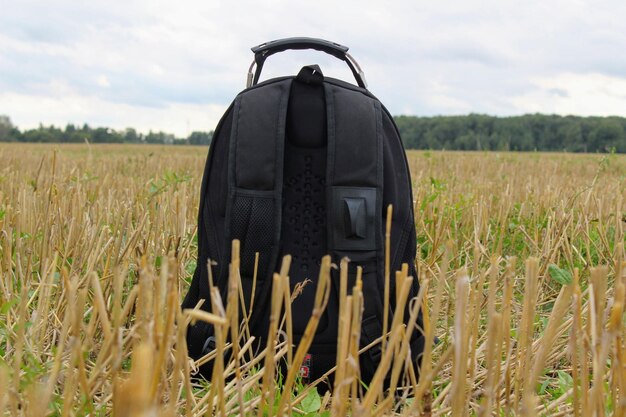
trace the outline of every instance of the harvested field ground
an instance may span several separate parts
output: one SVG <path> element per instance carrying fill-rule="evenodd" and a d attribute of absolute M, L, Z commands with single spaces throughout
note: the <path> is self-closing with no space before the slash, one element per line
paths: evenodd
<path fill-rule="evenodd" d="M 118 415 L 122 416 L 277 415 L 526 415 L 626 416 L 626 325 L 623 306 L 626 301 L 626 155 L 510 153 L 407 152 L 413 177 L 418 246 L 417 267 L 423 291 L 411 311 L 424 299 L 426 339 L 440 338 L 437 344 L 427 343 L 420 380 L 397 378 L 395 392 L 382 392 L 380 380 L 389 369 L 393 379 L 405 365 L 401 359 L 407 328 L 392 324 L 379 377 L 367 391 L 358 383 L 358 344 L 351 331 L 359 330 L 361 297 L 358 285 L 343 301 L 345 333 L 338 342 L 341 353 L 334 393 L 320 396 L 314 386 L 302 386 L 295 377 L 305 349 L 278 342 L 271 355 L 264 351 L 252 358 L 244 324 L 234 308 L 221 309 L 217 296 L 212 299 L 214 315 L 179 310 L 195 267 L 197 206 L 207 148 L 177 146 L 0 144 L 0 415 Z M 184 338 L 185 324 L 194 319 L 213 321 L 224 333 L 217 349 L 239 351 L 238 360 L 220 364 L 211 384 L 189 379 L 197 365 L 187 359 Z M 272 306 L 280 318 L 285 313 L 286 275 L 276 275 Z M 329 292 L 328 262 L 321 275 L 317 307 L 322 311 Z M 278 379 L 273 371 L 278 360 L 287 360 L 293 372 Z M 233 304 L 237 302 L 238 275 L 233 273 Z M 412 278 L 392 274 L 402 288 Z"/>

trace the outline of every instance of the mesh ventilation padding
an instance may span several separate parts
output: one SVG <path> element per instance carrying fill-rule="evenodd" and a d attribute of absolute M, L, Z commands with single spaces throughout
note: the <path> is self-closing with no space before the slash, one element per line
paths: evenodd
<path fill-rule="evenodd" d="M 264 279 L 271 253 L 273 236 L 275 232 L 274 221 L 274 210 L 273 199 L 269 198 L 237 195 L 233 204 L 231 215 L 231 230 L 233 239 L 239 239 L 241 243 L 240 255 L 241 259 L 240 269 L 242 278 L 253 278 L 255 254 L 259 252 L 259 262 L 258 279 Z"/>
<path fill-rule="evenodd" d="M 304 313 L 294 315 L 294 333 L 303 332 L 312 311 L 316 286 L 322 257 L 327 254 L 326 209 L 326 147 L 316 149 L 296 147 L 287 141 L 285 152 L 281 246 L 281 256 L 288 254 L 292 255 L 292 263 L 290 271 L 291 290 L 298 283 L 308 279 L 312 281 L 305 288 L 303 292 L 292 304 L 292 310 Z M 321 329 L 325 323 L 320 323 Z"/>

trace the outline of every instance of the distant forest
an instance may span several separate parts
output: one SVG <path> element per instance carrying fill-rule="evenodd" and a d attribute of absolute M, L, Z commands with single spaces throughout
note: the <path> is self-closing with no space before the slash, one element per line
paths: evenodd
<path fill-rule="evenodd" d="M 461 116 L 439 116 L 433 117 L 399 116 L 395 117 L 401 136 L 407 149 L 456 150 L 545 151 L 590 152 L 613 152 L 626 153 L 626 117 L 586 117 L 533 114 L 509 117 L 499 117 L 475 114 Z M 165 132 L 150 132 L 144 135 L 131 128 L 119 130 L 103 127 L 92 127 L 86 124 L 79 126 L 69 124 L 63 128 L 41 125 L 35 129 L 21 130 L 12 124 L 8 116 L 0 116 L 0 141 L 15 142 L 75 143 L 87 141 L 91 143 L 132 143 L 209 145 L 214 132 L 195 131 L 184 139 Z"/>
<path fill-rule="evenodd" d="M 41 125 L 37 128 L 22 131 L 11 123 L 9 117 L 0 115 L 0 142 L 48 143 L 83 143 L 87 141 L 91 143 L 135 143 L 139 144 L 208 145 L 211 141 L 213 132 L 194 131 L 187 138 L 179 138 L 172 134 L 160 131 L 143 134 L 132 128 L 119 130 L 103 127 L 92 127 L 87 124 L 80 126 L 69 124 L 63 128 Z"/>
<path fill-rule="evenodd" d="M 509 117 L 498 117 L 476 114 L 461 116 L 443 116 L 431 117 L 397 116 L 395 120 L 406 148 L 422 149 L 529 151 L 608 152 L 626 153 L 626 117 L 587 117 L 534 114 Z"/>

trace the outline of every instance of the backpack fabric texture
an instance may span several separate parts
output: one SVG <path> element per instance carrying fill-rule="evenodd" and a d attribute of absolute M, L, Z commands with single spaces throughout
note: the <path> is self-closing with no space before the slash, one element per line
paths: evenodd
<path fill-rule="evenodd" d="M 202 309 L 210 311 L 208 264 L 210 259 L 212 276 L 225 303 L 232 239 L 240 239 L 240 273 L 246 309 L 250 305 L 256 253 L 259 257 L 254 305 L 250 324 L 257 343 L 256 349 L 262 349 L 268 332 L 272 275 L 279 269 L 283 255 L 293 255 L 289 273 L 291 289 L 306 279 L 311 281 L 292 303 L 294 343 L 300 341 L 312 311 L 321 258 L 329 253 L 337 266 L 344 257 L 350 258 L 348 289 L 354 284 L 357 264 L 362 267 L 364 306 L 361 347 L 381 337 L 383 316 L 385 230 L 387 206 L 392 205 L 390 294 L 395 294 L 393 274 L 406 262 L 414 279 L 409 298 L 417 296 L 419 288 L 415 266 L 416 240 L 411 183 L 405 152 L 396 126 L 390 114 L 367 89 L 324 76 L 317 65 L 303 67 L 298 76 L 275 78 L 247 88 L 238 95 L 217 126 L 208 154 L 200 195 L 197 266 L 182 308 L 193 308 L 204 298 Z M 306 359 L 305 380 L 314 381 L 335 365 L 339 306 L 339 270 L 331 270 L 331 295 Z M 198 322 L 187 329 L 188 354 L 196 360 L 210 351 L 213 329 L 208 323 Z M 370 381 L 381 359 L 380 344 L 360 356 L 361 376 L 365 384 Z M 417 372 L 424 343 L 421 312 L 410 345 L 411 360 Z M 209 362 L 200 368 L 201 375 L 210 380 L 213 365 Z M 391 296 L 389 318 L 397 313 Z M 402 313 L 408 321 L 408 309 Z"/>

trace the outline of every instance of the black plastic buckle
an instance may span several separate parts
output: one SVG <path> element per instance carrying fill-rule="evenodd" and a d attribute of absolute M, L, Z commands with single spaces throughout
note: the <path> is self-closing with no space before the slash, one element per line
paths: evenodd
<path fill-rule="evenodd" d="M 202 355 L 204 356 L 210 353 L 216 349 L 216 342 L 215 337 L 211 336 L 205 341 L 205 342 L 202 349 Z"/>
<path fill-rule="evenodd" d="M 333 232 L 334 248 L 340 250 L 376 250 L 375 228 L 376 188 L 370 187 L 354 187 L 336 186 L 332 188 L 333 220 Z"/>

